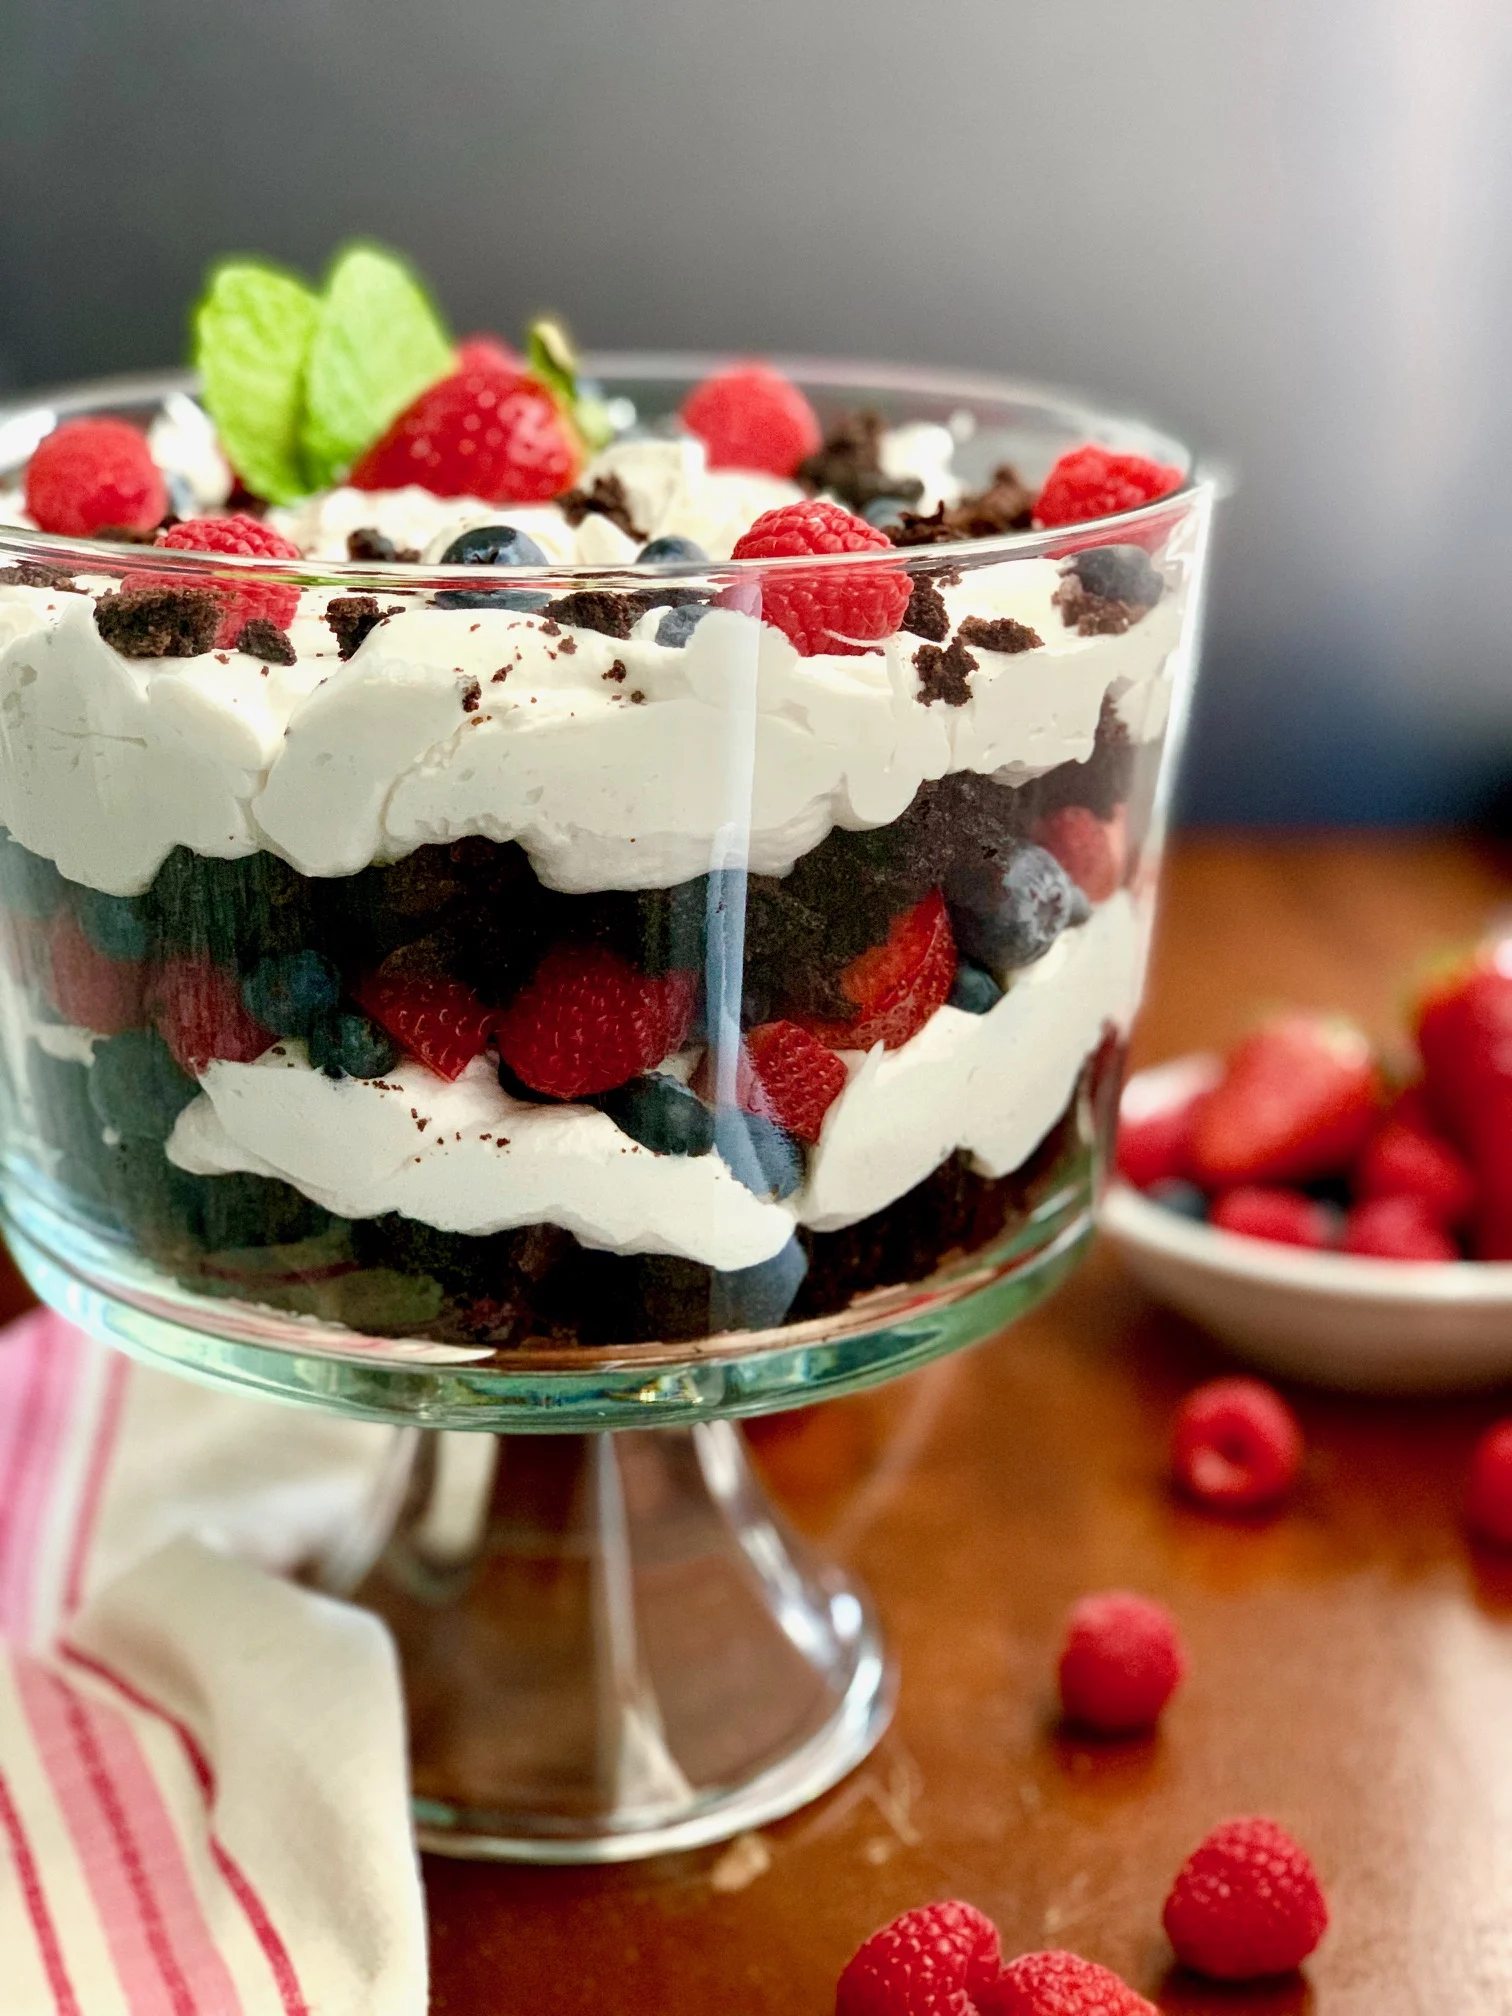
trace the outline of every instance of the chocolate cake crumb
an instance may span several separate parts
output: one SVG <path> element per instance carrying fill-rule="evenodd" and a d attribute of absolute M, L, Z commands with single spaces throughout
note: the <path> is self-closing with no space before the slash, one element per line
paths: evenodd
<path fill-rule="evenodd" d="M 995 470 L 991 484 L 982 492 L 965 495 L 956 505 L 942 505 L 927 516 L 905 511 L 897 524 L 886 528 L 893 544 L 901 547 L 947 543 L 960 540 L 1000 536 L 1006 532 L 1030 529 L 1035 494 L 1026 488 L 1011 465 L 1003 464 Z"/>
<path fill-rule="evenodd" d="M 1006 654 L 1014 654 L 1043 646 L 1043 640 L 1033 628 L 1008 617 L 989 619 L 969 615 L 959 625 L 957 636 L 962 644 L 984 650 Z"/>
<path fill-rule="evenodd" d="M 633 689 L 628 696 L 631 704 L 644 704 L 646 697 L 644 691 L 640 689 Z"/>
<path fill-rule="evenodd" d="M 938 700 L 949 706 L 962 706 L 971 699 L 970 674 L 977 669 L 978 662 L 957 637 L 944 650 L 933 644 L 923 644 L 914 655 L 914 663 L 920 678 L 920 702 L 927 707 Z"/>
<path fill-rule="evenodd" d="M 461 692 L 461 705 L 464 712 L 471 714 L 476 712 L 479 707 L 481 699 L 481 687 L 477 678 L 468 680 Z"/>
<path fill-rule="evenodd" d="M 491 683 L 501 683 L 507 679 L 510 667 L 501 665 L 491 676 Z"/>
<path fill-rule="evenodd" d="M 604 681 L 623 684 L 627 676 L 627 669 L 623 660 L 616 659 L 602 675 Z"/>
<path fill-rule="evenodd" d="M 598 475 L 589 490 L 573 487 L 557 501 L 571 528 L 577 529 L 588 515 L 602 515 L 632 540 L 643 542 L 648 535 L 634 521 L 627 492 L 622 481 L 616 474 Z"/>
<path fill-rule="evenodd" d="M 368 526 L 357 528 L 348 534 L 346 545 L 349 560 L 356 562 L 413 564 L 421 558 L 418 549 L 398 545 L 377 528 Z"/>
<path fill-rule="evenodd" d="M 265 618 L 251 618 L 242 628 L 235 640 L 235 650 L 272 662 L 287 665 L 296 663 L 297 653 L 288 632 Z"/>
<path fill-rule="evenodd" d="M 571 636 L 563 636 L 556 655 L 575 655 L 577 648 L 577 640 Z"/>
<path fill-rule="evenodd" d="M 559 624 L 549 618 L 540 624 L 539 628 L 542 635 L 553 638 L 561 635 L 561 628 Z"/>
<path fill-rule="evenodd" d="M 0 569 L 0 586 L 53 589 L 62 592 L 81 592 L 73 575 L 63 568 L 32 561 L 20 561 Z"/>
<path fill-rule="evenodd" d="M 938 644 L 943 643 L 949 634 L 950 619 L 937 583 L 931 578 L 921 575 L 914 579 L 910 598 L 900 628 Z"/>
<path fill-rule="evenodd" d="M 881 467 L 880 448 L 884 427 L 882 417 L 871 409 L 860 409 L 842 417 L 830 430 L 821 448 L 800 463 L 796 476 L 811 494 L 828 491 L 857 513 L 882 497 L 895 498 L 905 505 L 918 502 L 924 485 L 919 478 L 887 476 Z"/>
<path fill-rule="evenodd" d="M 1114 544 L 1087 548 L 1072 558 L 1052 599 L 1061 611 L 1064 622 L 1082 635 L 1122 634 L 1161 599 L 1165 583 L 1144 549 L 1134 545 Z"/>
<path fill-rule="evenodd" d="M 214 591 L 204 588 L 144 586 L 101 595 L 95 606 L 95 624 L 103 640 L 122 655 L 135 658 L 192 657 L 208 652 L 214 643 L 221 615 L 221 604 Z"/>
<path fill-rule="evenodd" d="M 1050 599 L 1060 610 L 1064 623 L 1082 636 L 1122 635 L 1146 613 L 1148 606 L 1088 592 L 1076 572 L 1068 570 Z"/>
<path fill-rule="evenodd" d="M 646 606 L 638 596 L 601 590 L 580 590 L 557 598 L 547 604 L 547 616 L 572 627 L 593 630 L 618 639 L 627 639 Z"/>
<path fill-rule="evenodd" d="M 376 598 L 370 595 L 346 595 L 333 598 L 327 607 L 324 619 L 336 638 L 339 655 L 342 660 L 350 659 L 364 640 L 383 618 Z"/>

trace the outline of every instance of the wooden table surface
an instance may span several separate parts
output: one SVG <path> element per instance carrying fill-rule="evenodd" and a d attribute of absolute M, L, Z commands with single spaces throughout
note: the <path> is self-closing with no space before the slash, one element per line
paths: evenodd
<path fill-rule="evenodd" d="M 797 1520 L 869 1581 L 903 1668 L 897 1722 L 869 1764 L 821 1802 L 746 1844 L 607 1871 L 560 1872 L 429 1861 L 436 2016 L 830 2016 L 835 1975 L 861 1937 L 901 1909 L 947 1894 L 969 1898 L 999 1921 L 1009 1950 L 1066 1944 L 1121 1971 L 1166 2011 L 1252 2016 L 1503 2016 L 1512 2009 L 1512 1569 L 1471 1558 L 1456 1522 L 1457 1495 L 1472 1439 L 1509 1399 L 1380 1403 L 1297 1392 L 1310 1452 L 1303 1488 L 1286 1514 L 1259 1528 L 1218 1523 L 1172 1501 L 1162 1482 L 1163 1434 L 1180 1394 L 1223 1362 L 1198 1333 L 1154 1309 L 1102 1251 L 1052 1303 L 998 1340 L 876 1393 L 761 1424 L 753 1434 L 772 1485 Z M 1490 858 L 1454 841 L 1202 839 L 1175 850 L 1137 1062 L 1228 1040 L 1265 999 L 1348 1008 L 1389 1037 L 1411 962 L 1479 928 L 1512 888 Z M 1302 1981 L 1221 1996 L 1168 1974 L 1158 1914 L 1170 1874 L 1211 1823 L 1244 1810 L 1273 1813 L 1311 1847 L 1331 1897 L 1335 1926 Z M 1052 1663 L 1062 1617 L 1079 1593 L 1118 1584 L 1151 1592 L 1179 1615 L 1192 1672 L 1155 1741 L 1106 1745 L 1066 1740 L 1052 1721 Z"/>

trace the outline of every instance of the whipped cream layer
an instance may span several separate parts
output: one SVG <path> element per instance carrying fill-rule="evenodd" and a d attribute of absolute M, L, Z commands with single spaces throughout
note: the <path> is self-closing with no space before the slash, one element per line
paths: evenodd
<path fill-rule="evenodd" d="M 943 1008 L 900 1050 L 845 1054 L 849 1083 L 828 1113 L 803 1189 L 785 1201 L 761 1200 L 741 1185 L 716 1153 L 691 1158 L 657 1154 L 634 1142 L 595 1108 L 521 1104 L 504 1093 L 488 1060 L 476 1060 L 453 1085 L 410 1063 L 383 1081 L 332 1080 L 310 1067 L 299 1044 L 282 1043 L 253 1063 L 214 1062 L 201 1078 L 202 1092 L 179 1117 L 168 1145 L 169 1159 L 194 1174 L 249 1173 L 281 1179 L 340 1217 L 361 1218 L 395 1212 L 450 1232 L 486 1233 L 543 1221 L 567 1227 L 585 1245 L 616 1253 L 673 1253 L 722 1270 L 751 1266 L 780 1252 L 798 1222 L 826 1232 L 855 1222 L 905 1193 L 961 1147 L 988 1176 L 1007 1174 L 1028 1158 L 1058 1119 L 1107 1023 L 1126 1028 L 1138 993 L 1143 928 L 1131 898 L 1120 893 L 1015 979 L 986 1017 Z"/>

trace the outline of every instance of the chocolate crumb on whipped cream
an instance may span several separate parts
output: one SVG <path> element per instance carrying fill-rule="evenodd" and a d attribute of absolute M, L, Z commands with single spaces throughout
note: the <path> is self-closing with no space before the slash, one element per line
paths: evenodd
<path fill-rule="evenodd" d="M 94 621 L 102 640 L 126 657 L 139 659 L 188 658 L 210 651 L 220 622 L 220 601 L 209 588 L 145 585 L 102 594 L 95 605 Z"/>

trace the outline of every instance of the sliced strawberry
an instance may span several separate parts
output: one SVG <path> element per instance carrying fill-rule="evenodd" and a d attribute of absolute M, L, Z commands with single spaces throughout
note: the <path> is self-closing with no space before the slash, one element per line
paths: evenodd
<path fill-rule="evenodd" d="M 50 994 L 54 1007 L 67 1022 L 108 1036 L 144 1026 L 146 971 L 144 962 L 113 959 L 100 952 L 86 936 L 71 911 L 64 909 L 53 919 L 49 944 Z"/>
<path fill-rule="evenodd" d="M 1447 1229 L 1459 1226 L 1469 1218 L 1476 1202 L 1476 1178 L 1466 1158 L 1429 1123 L 1425 1100 L 1416 1087 L 1397 1099 L 1362 1151 L 1353 1173 L 1353 1191 L 1361 1202 L 1388 1197 L 1413 1198 L 1434 1225 Z"/>
<path fill-rule="evenodd" d="M 902 1048 L 949 996 L 958 962 L 949 916 L 942 894 L 936 890 L 912 908 L 894 919 L 886 942 L 862 953 L 840 973 L 841 990 L 858 1006 L 854 1020 L 840 1021 L 805 1016 L 797 1018 L 809 1033 L 831 1049 L 868 1049 L 880 1042 L 889 1048 Z"/>
<path fill-rule="evenodd" d="M 1270 1242 L 1319 1249 L 1331 1247 L 1336 1243 L 1336 1213 L 1303 1192 L 1279 1186 L 1241 1185 L 1220 1196 L 1210 1210 L 1208 1223 L 1221 1229 Z"/>
<path fill-rule="evenodd" d="M 252 1062 L 275 1042 L 275 1036 L 256 1022 L 246 1010 L 235 976 L 202 956 L 169 958 L 157 971 L 150 992 L 149 1006 L 156 1026 L 176 1061 L 188 1073 L 198 1077 L 212 1060 Z"/>
<path fill-rule="evenodd" d="M 571 486 L 583 462 L 583 448 L 569 420 L 545 386 L 524 372 L 486 361 L 472 363 L 427 389 L 394 421 L 386 434 L 359 459 L 348 480 L 357 490 L 387 490 L 415 484 L 439 496 L 474 496 L 489 502 L 545 502 Z"/>
<path fill-rule="evenodd" d="M 496 1017 L 463 982 L 443 975 L 415 972 L 399 954 L 363 981 L 354 992 L 358 1005 L 410 1055 L 443 1078 L 453 1082 L 488 1043 Z"/>
<path fill-rule="evenodd" d="M 1030 838 L 1047 850 L 1059 863 L 1092 903 L 1103 903 L 1114 894 L 1123 881 L 1127 860 L 1126 815 L 1121 805 L 1110 820 L 1103 820 L 1084 805 L 1062 806 L 1043 816 L 1031 831 Z"/>
<path fill-rule="evenodd" d="M 656 1065 L 684 1043 L 691 1017 L 697 980 L 686 971 L 649 976 L 607 949 L 591 945 L 562 945 L 552 949 L 497 1023 L 499 1053 L 515 1076 L 531 1089 L 563 1100 L 612 1090 Z"/>
<path fill-rule="evenodd" d="M 807 1144 L 817 1142 L 827 1111 L 845 1087 L 847 1074 L 842 1060 L 799 1024 L 784 1020 L 757 1026 L 749 1031 L 744 1042 L 738 1094 L 742 1108 L 770 1119 Z"/>
<path fill-rule="evenodd" d="M 1192 1147 L 1197 1111 L 1205 1094 L 1197 1092 L 1186 1099 L 1137 1119 L 1121 1118 L 1117 1135 L 1116 1164 L 1119 1174 L 1135 1187 L 1145 1191 L 1158 1182 L 1191 1179 Z"/>
<path fill-rule="evenodd" d="M 1193 1173 L 1204 1186 L 1221 1189 L 1244 1183 L 1290 1183 L 1343 1173 L 1353 1162 L 1374 1126 L 1382 1100 L 1382 1082 L 1369 1044 L 1362 1033 L 1343 1020 L 1299 1013 L 1282 1017 L 1243 1039 L 1229 1057 L 1222 1082 L 1207 1095 L 1196 1117 L 1192 1140 Z"/>
<path fill-rule="evenodd" d="M 1458 1246 L 1417 1197 L 1406 1195 L 1380 1196 L 1355 1205 L 1348 1214 L 1341 1244 L 1346 1253 L 1407 1261 L 1453 1261 L 1461 1258 Z"/>
<path fill-rule="evenodd" d="M 1437 980 L 1417 1004 L 1416 1035 L 1423 1062 L 1427 1095 L 1436 1119 L 1473 1165 L 1478 1194 L 1471 1235 L 1475 1257 L 1485 1260 L 1512 1260 L 1512 939 L 1484 949 Z"/>

